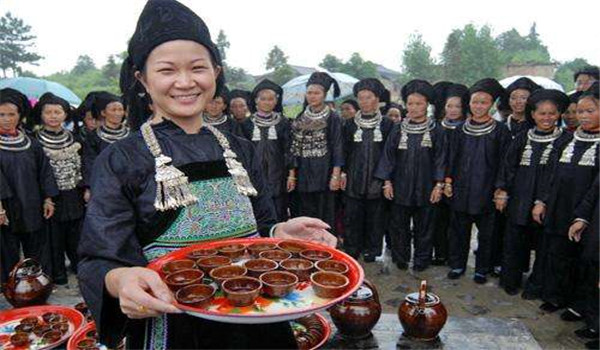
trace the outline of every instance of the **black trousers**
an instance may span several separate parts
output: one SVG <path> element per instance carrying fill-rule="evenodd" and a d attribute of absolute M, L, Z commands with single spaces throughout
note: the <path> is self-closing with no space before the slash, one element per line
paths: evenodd
<path fill-rule="evenodd" d="M 508 225 L 507 221 L 507 216 L 503 213 L 496 210 L 495 211 L 496 216 L 495 220 L 493 233 L 492 238 L 491 263 L 492 267 L 502 266 L 503 258 L 503 252 L 504 244 L 503 242 L 505 233 Z"/>
<path fill-rule="evenodd" d="M 538 237 L 543 234 L 541 227 L 530 225 L 518 225 L 507 221 L 506 230 L 503 241 L 504 247 L 503 251 L 502 272 L 500 279 L 500 284 L 507 288 L 517 288 L 521 287 L 523 273 L 528 270 L 530 261 L 531 249 L 535 242 L 539 241 Z M 540 249 L 536 249 L 536 259 L 541 258 Z M 540 278 L 538 275 L 536 278 Z"/>
<path fill-rule="evenodd" d="M 470 248 L 472 225 L 475 224 L 478 230 L 478 243 L 475 272 L 481 274 L 486 274 L 490 272 L 492 266 L 491 263 L 492 239 L 496 214 L 493 212 L 476 215 L 472 215 L 462 212 L 453 211 L 451 217 L 451 227 L 449 243 L 449 266 L 453 269 L 459 269 L 466 270 Z"/>
<path fill-rule="evenodd" d="M 287 193 L 282 195 L 272 197 L 276 212 L 278 222 L 284 222 L 288 220 L 289 218 L 288 205 L 289 199 L 288 201 L 288 197 Z"/>
<path fill-rule="evenodd" d="M 578 268 L 577 264 L 581 251 L 581 245 L 568 239 L 567 235 L 558 235 L 546 234 L 544 239 L 547 253 L 545 264 L 543 271 L 544 276 L 542 298 L 545 302 L 549 302 L 558 306 L 569 306 L 574 299 L 574 287 L 579 283 L 578 278 Z"/>
<path fill-rule="evenodd" d="M 394 204 L 392 208 L 392 219 L 390 225 L 390 232 L 392 244 L 392 256 L 397 263 L 409 263 L 411 256 L 411 240 L 414 240 L 414 258 L 413 265 L 426 267 L 430 265 L 431 261 L 433 238 L 433 225 L 434 207 L 430 205 L 424 206 L 406 206 Z M 413 222 L 413 230 L 411 230 L 411 218 Z"/>
<path fill-rule="evenodd" d="M 293 217 L 306 216 L 320 219 L 326 222 L 335 232 L 335 193 L 330 191 L 316 192 L 297 192 L 296 190 L 294 197 L 294 202 L 292 215 Z"/>
<path fill-rule="evenodd" d="M 435 217 L 433 245 L 433 253 L 436 259 L 447 260 L 448 258 L 448 232 L 450 228 L 451 209 L 449 205 L 446 201 L 443 200 L 435 206 Z"/>
<path fill-rule="evenodd" d="M 383 215 L 384 213 L 384 199 L 359 199 L 345 196 L 345 231 L 344 248 L 346 252 L 352 256 L 357 257 L 362 253 L 366 255 L 377 256 L 381 254 L 384 231 Z"/>
<path fill-rule="evenodd" d="M 599 287 L 599 261 L 591 259 L 580 259 L 578 273 L 579 271 L 578 279 L 579 283 L 575 287 L 574 300 L 570 306 L 582 315 L 583 315 L 588 328 L 594 329 L 597 332 L 599 332 Z"/>
<path fill-rule="evenodd" d="M 54 280 L 58 282 L 62 281 L 66 282 L 67 278 L 67 271 L 65 263 L 65 253 L 69 260 L 73 271 L 77 272 L 76 268 L 79 260 L 77 253 L 77 249 L 79 242 L 83 220 L 83 218 L 79 219 L 59 222 L 53 220 L 50 225 L 50 231 L 52 254 L 52 276 Z"/>
<path fill-rule="evenodd" d="M 44 272 L 51 276 L 52 270 L 50 251 L 49 236 L 46 227 L 36 231 L 30 232 L 14 232 L 10 226 L 0 226 L 0 244 L 1 280 L 2 284 L 6 282 L 9 274 L 13 268 L 20 260 L 21 247 L 25 258 L 32 258 L 40 263 Z"/>

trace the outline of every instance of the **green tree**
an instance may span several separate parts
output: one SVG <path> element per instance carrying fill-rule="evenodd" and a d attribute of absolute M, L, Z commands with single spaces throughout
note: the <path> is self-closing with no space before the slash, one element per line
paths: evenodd
<path fill-rule="evenodd" d="M 228 86 L 232 89 L 250 89 L 254 82 L 252 77 L 242 68 L 230 67 L 227 66 L 224 70 L 225 76 L 226 81 Z"/>
<path fill-rule="evenodd" d="M 276 44 L 269 53 L 267 57 L 266 64 L 265 66 L 267 70 L 282 68 L 288 64 L 288 58 L 280 48 Z"/>
<path fill-rule="evenodd" d="M 460 69 L 461 65 L 461 49 L 462 31 L 458 29 L 454 29 L 449 35 L 444 46 L 441 56 L 441 60 L 443 79 L 453 81 L 462 81 L 461 73 Z"/>
<path fill-rule="evenodd" d="M 230 43 L 227 38 L 223 30 L 220 30 L 218 35 L 216 44 L 220 54 L 223 61 L 225 61 L 227 57 L 226 54 L 226 50 L 230 48 Z"/>
<path fill-rule="evenodd" d="M 86 55 L 80 55 L 77 59 L 77 61 L 74 67 L 72 68 L 71 73 L 75 75 L 83 74 L 91 70 L 95 70 L 97 69 L 95 64 L 93 60 L 90 56 Z"/>
<path fill-rule="evenodd" d="M 402 54 L 402 63 L 403 73 L 410 79 L 422 79 L 430 81 L 434 81 L 438 79 L 438 76 L 435 62 L 431 56 L 431 47 L 423 40 L 422 35 L 418 33 L 415 33 L 410 36 L 409 41 L 405 47 Z"/>
<path fill-rule="evenodd" d="M 575 89 L 573 76 L 575 72 L 584 67 L 590 65 L 588 61 L 582 58 L 577 58 L 570 61 L 565 62 L 559 65 L 556 71 L 553 79 L 564 87 L 565 91 L 570 91 Z"/>
<path fill-rule="evenodd" d="M 504 64 L 515 63 L 551 63 L 551 58 L 547 48 L 541 41 L 536 29 L 536 23 L 534 22 L 530 28 L 529 34 L 525 36 L 521 36 L 517 30 L 513 28 L 498 35 L 495 41 L 501 54 L 501 59 Z"/>
<path fill-rule="evenodd" d="M 296 75 L 295 71 L 288 64 L 284 64 L 284 65 L 277 67 L 273 73 L 272 80 L 276 83 L 280 85 L 284 84 L 295 77 Z"/>
<path fill-rule="evenodd" d="M 342 60 L 335 56 L 330 54 L 327 54 L 323 59 L 319 65 L 321 67 L 331 72 L 340 72 L 343 68 L 343 64 Z"/>
<path fill-rule="evenodd" d="M 12 72 L 13 76 L 17 76 L 22 70 L 21 65 L 26 64 L 38 65 L 36 64 L 43 57 L 32 51 L 35 45 L 36 36 L 31 34 L 31 26 L 27 25 L 20 19 L 7 12 L 4 16 L 0 18 L 0 68 L 5 78 L 9 68 Z"/>
<path fill-rule="evenodd" d="M 107 62 L 101 69 L 103 77 L 105 78 L 107 82 L 109 82 L 114 81 L 118 83 L 120 72 L 121 65 L 115 60 L 115 55 L 109 55 Z"/>
<path fill-rule="evenodd" d="M 362 58 L 360 54 L 355 52 L 351 56 L 349 60 L 344 64 L 341 70 L 342 72 L 350 75 L 358 79 L 362 79 L 371 77 L 374 78 L 379 78 L 380 76 L 377 70 L 376 64 L 371 61 L 366 61 Z"/>

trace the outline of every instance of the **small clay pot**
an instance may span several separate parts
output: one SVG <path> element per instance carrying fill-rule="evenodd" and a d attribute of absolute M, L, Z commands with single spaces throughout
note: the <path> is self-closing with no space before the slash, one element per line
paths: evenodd
<path fill-rule="evenodd" d="M 264 251 L 259 253 L 259 258 L 267 259 L 272 260 L 278 262 L 288 259 L 292 257 L 292 254 L 289 252 L 281 250 L 267 250 L 269 251 Z"/>
<path fill-rule="evenodd" d="M 339 261 L 331 260 L 322 260 L 315 263 L 315 266 L 318 271 L 333 272 L 341 273 L 342 274 L 346 274 L 349 270 L 349 268 L 347 264 L 343 262 Z"/>
<path fill-rule="evenodd" d="M 42 318 L 44 322 L 50 322 L 51 319 L 56 318 L 54 317 L 61 315 L 57 313 L 47 312 L 42 315 Z"/>
<path fill-rule="evenodd" d="M 299 241 L 291 240 L 283 240 L 277 244 L 277 247 L 282 250 L 287 251 L 291 253 L 293 257 L 299 257 L 300 252 L 307 249 L 307 248 L 304 244 Z"/>
<path fill-rule="evenodd" d="M 192 269 L 196 269 L 197 267 L 196 263 L 194 260 L 186 259 L 180 259 L 182 260 L 178 260 L 170 261 L 164 264 L 161 268 L 162 272 L 166 275 L 168 275 L 181 270 Z"/>
<path fill-rule="evenodd" d="M 291 258 L 280 262 L 280 266 L 286 271 L 293 273 L 298 277 L 300 281 L 307 281 L 310 279 L 310 275 L 314 267 L 314 263 L 308 260 L 302 259 Z"/>
<path fill-rule="evenodd" d="M 15 327 L 14 331 L 18 333 L 24 333 L 28 334 L 32 333 L 34 328 L 37 325 L 29 324 L 25 324 L 21 323 Z"/>
<path fill-rule="evenodd" d="M 200 270 L 196 269 L 188 269 L 184 270 L 180 270 L 176 272 L 170 274 L 165 278 L 165 282 L 173 292 L 175 292 L 185 286 L 192 284 L 196 284 L 201 283 L 204 276 L 204 272 Z"/>
<path fill-rule="evenodd" d="M 290 293 L 294 290 L 298 283 L 298 277 L 294 274 L 289 272 L 283 271 L 264 272 L 260 277 L 260 281 L 262 282 L 263 286 L 263 293 L 271 297 L 284 297 Z"/>
<path fill-rule="evenodd" d="M 208 257 L 197 260 L 198 265 L 206 274 L 210 274 L 211 270 L 217 267 L 231 265 L 232 261 L 230 258 L 223 256 L 211 256 L 213 257 Z"/>
<path fill-rule="evenodd" d="M 300 253 L 300 257 L 314 262 L 325 260 L 329 260 L 332 259 L 333 255 L 329 252 L 322 250 L 309 249 L 301 252 Z"/>
<path fill-rule="evenodd" d="M 208 305 L 211 299 L 215 293 L 215 289 L 213 286 L 202 284 L 193 284 L 184 287 L 178 290 L 175 295 L 176 300 L 180 303 L 184 305 L 198 308 L 202 308 Z"/>
<path fill-rule="evenodd" d="M 51 325 L 63 323 L 67 323 L 68 325 L 68 318 L 65 316 L 61 314 L 56 314 L 47 321 L 47 323 Z"/>
<path fill-rule="evenodd" d="M 340 297 L 344 293 L 347 288 L 349 284 L 348 278 L 342 274 L 334 272 L 321 272 L 316 272 L 311 275 L 310 280 L 311 280 L 313 289 L 316 295 L 321 298 L 335 298 Z"/>
<path fill-rule="evenodd" d="M 63 334 L 59 331 L 55 330 L 50 330 L 42 335 L 43 340 L 47 343 L 50 344 L 54 343 L 58 341 L 62 338 Z"/>
<path fill-rule="evenodd" d="M 77 342 L 76 346 L 78 350 L 88 350 L 97 349 L 97 340 L 93 338 L 85 338 Z"/>
<path fill-rule="evenodd" d="M 210 272 L 210 276 L 220 287 L 224 281 L 228 279 L 237 277 L 246 276 L 247 270 L 245 267 L 236 265 L 229 265 L 227 266 L 222 266 L 214 269 Z"/>
<path fill-rule="evenodd" d="M 252 259 L 245 262 L 244 266 L 248 271 L 248 275 L 255 278 L 259 278 L 261 274 L 267 272 L 276 270 L 279 267 L 276 261 L 265 259 Z"/>
<path fill-rule="evenodd" d="M 264 243 L 255 243 L 248 245 L 247 249 L 248 249 L 253 258 L 259 258 L 259 254 L 264 251 L 275 250 L 277 247 L 275 243 L 262 242 Z"/>
<path fill-rule="evenodd" d="M 258 279 L 251 277 L 237 277 L 235 278 L 229 279 L 223 282 L 222 289 L 226 297 L 231 304 L 239 307 L 251 305 L 259 295 L 262 288 L 262 283 Z"/>
<path fill-rule="evenodd" d="M 26 324 L 34 326 L 38 324 L 39 322 L 39 321 L 38 317 L 34 316 L 29 316 L 31 317 L 26 317 L 20 320 L 20 324 Z"/>
<path fill-rule="evenodd" d="M 28 347 L 30 343 L 29 336 L 29 335 L 30 334 L 18 332 L 10 336 L 10 342 L 13 346 L 18 348 L 23 347 Z"/>
<path fill-rule="evenodd" d="M 222 255 L 228 257 L 233 260 L 239 260 L 245 253 L 246 249 L 246 245 L 237 243 L 233 243 L 235 244 L 230 244 L 219 247 L 218 248 L 218 252 Z"/>
<path fill-rule="evenodd" d="M 47 324 L 41 324 L 37 325 L 33 328 L 33 332 L 36 336 L 40 337 L 45 333 L 51 330 L 51 326 Z"/>
<path fill-rule="evenodd" d="M 202 258 L 218 255 L 218 251 L 215 249 L 200 249 L 192 251 L 186 255 L 186 258 L 192 260 L 196 261 Z"/>
<path fill-rule="evenodd" d="M 69 324 L 67 323 L 58 323 L 51 326 L 52 331 L 53 330 L 61 332 L 62 335 L 68 333 L 69 329 Z"/>

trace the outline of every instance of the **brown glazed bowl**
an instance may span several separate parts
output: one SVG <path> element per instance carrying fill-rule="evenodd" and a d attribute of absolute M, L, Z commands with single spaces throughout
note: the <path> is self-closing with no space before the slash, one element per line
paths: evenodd
<path fill-rule="evenodd" d="M 260 280 L 263 285 L 263 293 L 271 297 L 284 297 L 290 293 L 294 290 L 298 283 L 298 277 L 294 274 L 289 272 L 283 271 L 273 271 L 264 273 L 260 276 Z"/>
<path fill-rule="evenodd" d="M 300 252 L 307 249 L 305 245 L 300 242 L 292 240 L 283 240 L 277 244 L 277 247 L 282 250 L 287 251 L 291 253 L 293 257 L 299 257 Z"/>
<path fill-rule="evenodd" d="M 202 308 L 209 304 L 211 299 L 215 293 L 216 289 L 212 286 L 204 284 L 191 284 L 180 289 L 175 293 L 175 297 L 177 301 L 181 304 L 192 307 Z"/>
<path fill-rule="evenodd" d="M 248 276 L 252 277 L 259 278 L 261 274 L 267 272 L 276 270 L 278 267 L 278 263 L 272 260 L 264 259 L 252 259 L 245 262 L 244 266 L 248 271 Z"/>
<path fill-rule="evenodd" d="M 238 277 L 230 279 L 223 282 L 222 289 L 226 297 L 231 304 L 238 307 L 252 305 L 255 300 L 260 294 L 262 287 L 262 283 L 258 279 L 251 277 Z"/>
<path fill-rule="evenodd" d="M 46 321 L 51 325 L 63 323 L 67 323 L 69 322 L 67 317 L 63 315 L 60 314 L 56 314 Z"/>
<path fill-rule="evenodd" d="M 67 323 L 58 323 L 60 324 L 55 324 L 51 326 L 51 329 L 57 331 L 61 332 L 62 335 L 66 334 L 69 330 L 69 324 Z"/>
<path fill-rule="evenodd" d="M 10 336 L 10 343 L 15 347 L 28 347 L 30 343 L 29 336 L 30 335 L 26 333 L 22 333 L 18 332 Z"/>
<path fill-rule="evenodd" d="M 96 339 L 90 338 L 85 338 L 77 342 L 76 346 L 78 350 L 86 350 L 97 349 L 96 344 L 97 343 Z"/>
<path fill-rule="evenodd" d="M 259 254 L 264 251 L 275 250 L 277 247 L 275 243 L 263 242 L 261 243 L 255 243 L 248 245 L 247 249 L 254 259 L 255 258 L 259 258 Z"/>
<path fill-rule="evenodd" d="M 188 269 L 182 270 L 166 275 L 165 282 L 173 292 L 175 292 L 185 286 L 192 284 L 197 284 L 202 283 L 202 279 L 204 276 L 204 272 L 200 270 L 196 269 Z"/>
<path fill-rule="evenodd" d="M 218 252 L 222 255 L 228 257 L 233 260 L 237 260 L 239 259 L 245 254 L 246 246 L 247 245 L 243 244 L 233 243 L 235 244 L 230 244 L 219 247 L 218 248 Z"/>
<path fill-rule="evenodd" d="M 45 342 L 50 344 L 58 341 L 62 338 L 63 334 L 62 332 L 56 330 L 52 330 L 45 333 L 44 333 L 42 337 Z"/>
<path fill-rule="evenodd" d="M 26 324 L 34 326 L 38 324 L 39 322 L 39 321 L 38 317 L 34 316 L 29 316 L 31 317 L 26 317 L 20 320 L 20 324 Z"/>
<path fill-rule="evenodd" d="M 51 319 L 56 318 L 54 317 L 61 315 L 57 313 L 47 312 L 42 315 L 42 318 L 44 322 L 50 322 Z"/>
<path fill-rule="evenodd" d="M 181 270 L 190 269 L 196 269 L 197 267 L 196 263 L 192 260 L 188 259 L 183 259 L 179 260 L 176 260 L 165 263 L 161 268 L 162 272 L 166 275 L 168 275 Z"/>
<path fill-rule="evenodd" d="M 314 266 L 313 262 L 303 259 L 290 258 L 280 262 L 280 266 L 286 271 L 293 273 L 298 277 L 300 281 L 307 281 L 310 279 L 310 275 L 312 271 Z"/>
<path fill-rule="evenodd" d="M 224 281 L 228 279 L 237 277 L 246 276 L 247 270 L 245 267 L 236 265 L 229 265 L 227 266 L 223 266 L 215 268 L 210 272 L 210 276 L 220 287 Z"/>
<path fill-rule="evenodd" d="M 346 274 L 349 270 L 349 268 L 347 264 L 343 262 L 339 261 L 331 260 L 322 260 L 315 263 L 315 266 L 318 271 L 335 272 L 343 274 Z"/>
<path fill-rule="evenodd" d="M 15 332 L 20 333 L 28 333 L 26 334 L 32 333 L 34 328 L 37 325 L 20 323 L 20 324 L 15 327 L 14 330 Z"/>
<path fill-rule="evenodd" d="M 215 249 L 198 249 L 193 251 L 192 251 L 186 255 L 186 258 L 192 260 L 196 261 L 202 258 L 208 257 L 210 256 L 214 256 L 218 254 L 218 251 Z"/>
<path fill-rule="evenodd" d="M 300 257 L 314 262 L 325 260 L 330 260 L 333 256 L 331 253 L 323 250 L 307 249 L 309 250 L 304 250 L 300 253 Z"/>
<path fill-rule="evenodd" d="M 289 252 L 281 250 L 267 250 L 269 251 L 264 251 L 259 253 L 259 258 L 261 258 L 275 261 L 276 262 L 280 262 L 286 259 L 292 258 L 292 254 Z"/>
<path fill-rule="evenodd" d="M 210 274 L 211 270 L 217 267 L 230 265 L 233 261 L 229 258 L 224 256 L 211 256 L 213 257 L 208 257 L 200 259 L 197 262 L 198 266 L 207 274 Z"/>
<path fill-rule="evenodd" d="M 51 330 L 51 326 L 46 324 L 38 324 L 40 325 L 36 325 L 33 329 L 33 333 L 37 336 L 40 337 L 45 333 Z"/>
<path fill-rule="evenodd" d="M 316 295 L 321 298 L 336 298 L 343 295 L 349 284 L 349 281 L 347 277 L 339 273 L 333 272 L 316 272 L 311 275 L 310 280 L 311 280 L 313 289 Z"/>

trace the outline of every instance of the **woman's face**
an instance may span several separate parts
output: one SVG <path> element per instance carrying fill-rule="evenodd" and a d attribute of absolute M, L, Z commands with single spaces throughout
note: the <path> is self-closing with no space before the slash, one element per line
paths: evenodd
<path fill-rule="evenodd" d="M 216 88 L 216 80 L 222 69 L 213 65 L 209 51 L 204 46 L 190 40 L 176 40 L 164 43 L 158 46 L 149 54 L 143 74 L 137 71 L 136 75 L 142 83 L 153 100 L 153 110 L 155 114 L 163 114 L 168 117 L 175 118 L 190 118 L 200 116 L 214 96 Z"/>
<path fill-rule="evenodd" d="M 415 120 L 419 121 L 427 117 L 427 113 L 428 103 L 426 97 L 420 94 L 416 93 L 411 93 L 407 98 L 406 106 L 407 110 L 407 117 L 411 119 L 411 120 Z"/>
<path fill-rule="evenodd" d="M 91 111 L 87 111 L 89 112 L 86 112 L 83 120 L 85 127 L 88 131 L 91 131 L 97 128 L 97 122 L 93 115 Z"/>
<path fill-rule="evenodd" d="M 462 112 L 463 114 L 462 105 L 462 99 L 459 97 L 450 97 L 446 100 L 445 109 L 445 118 L 448 120 L 458 120 L 462 118 L 463 117 Z"/>
<path fill-rule="evenodd" d="M 592 97 L 586 97 L 579 100 L 577 104 L 577 118 L 583 130 L 592 132 L 596 132 L 600 130 L 600 101 Z"/>
<path fill-rule="evenodd" d="M 14 133 L 19 123 L 20 117 L 19 111 L 17 106 L 11 103 L 5 103 L 0 105 L 0 133 Z"/>
<path fill-rule="evenodd" d="M 224 100 L 221 96 L 218 96 L 208 102 L 206 109 L 206 111 L 211 117 L 216 118 L 221 116 L 225 111 L 227 107 L 227 106 Z"/>
<path fill-rule="evenodd" d="M 578 126 L 577 115 L 576 110 L 577 112 L 577 103 L 571 103 L 568 108 L 562 116 L 563 120 L 567 126 L 567 127 L 572 128 L 574 128 Z"/>
<path fill-rule="evenodd" d="M 541 101 L 536 105 L 535 109 L 532 114 L 532 118 L 533 118 L 535 122 L 537 127 L 540 131 L 549 132 L 554 129 L 559 118 L 560 114 L 556 106 L 553 102 L 549 101 Z"/>
<path fill-rule="evenodd" d="M 577 91 L 587 91 L 591 86 L 595 80 L 595 78 L 587 74 L 579 74 L 575 82 L 575 86 Z"/>
<path fill-rule="evenodd" d="M 248 111 L 248 107 L 246 103 L 246 100 L 242 98 L 235 98 L 230 101 L 230 109 L 231 113 L 235 119 L 240 120 L 246 117 Z"/>
<path fill-rule="evenodd" d="M 309 106 L 314 107 L 320 107 L 324 102 L 326 95 L 325 97 L 325 92 L 324 88 L 320 85 L 314 84 L 307 86 L 306 97 L 306 99 Z"/>
<path fill-rule="evenodd" d="M 101 114 L 104 119 L 105 124 L 112 126 L 117 126 L 121 124 L 123 120 L 125 113 L 124 108 L 122 102 L 115 101 L 108 104 L 105 109 L 101 111 Z"/>
<path fill-rule="evenodd" d="M 67 115 L 62 106 L 57 104 L 47 104 L 43 106 L 41 115 L 43 124 L 47 127 L 52 129 L 56 129 L 61 128 L 63 123 L 66 119 Z"/>
<path fill-rule="evenodd" d="M 472 94 L 470 98 L 470 106 L 471 112 L 474 118 L 481 118 L 488 115 L 489 111 L 493 104 L 493 97 L 489 94 L 485 92 L 480 91 Z"/>
<path fill-rule="evenodd" d="M 348 103 L 343 103 L 340 108 L 341 110 L 341 116 L 345 119 L 349 119 L 354 118 L 355 114 L 356 116 L 357 111 L 352 104 Z"/>
<path fill-rule="evenodd" d="M 263 113 L 271 113 L 275 108 L 277 104 L 277 94 L 272 90 L 265 89 L 260 91 L 257 96 L 255 102 L 256 102 L 257 110 Z M 308 92 L 307 95 L 308 97 Z"/>
<path fill-rule="evenodd" d="M 530 93 L 528 90 L 522 89 L 517 89 L 512 91 L 509 98 L 509 105 L 513 113 L 519 114 L 523 114 L 525 111 L 526 103 Z"/>
<path fill-rule="evenodd" d="M 363 114 L 375 114 L 379 106 L 379 99 L 372 91 L 364 89 L 358 92 L 357 97 L 358 102 L 360 109 Z"/>
<path fill-rule="evenodd" d="M 401 111 L 397 108 L 390 108 L 387 113 L 387 117 L 391 119 L 394 123 L 397 123 L 401 121 Z"/>

